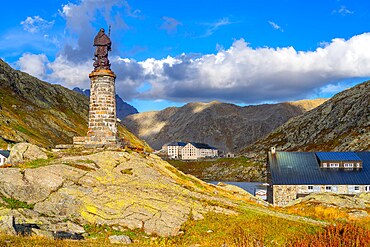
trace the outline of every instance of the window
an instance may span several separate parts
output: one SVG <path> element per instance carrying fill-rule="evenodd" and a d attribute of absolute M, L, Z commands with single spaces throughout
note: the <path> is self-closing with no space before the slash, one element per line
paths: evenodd
<path fill-rule="evenodd" d="M 359 192 L 360 191 L 360 187 L 359 186 L 355 186 L 354 189 L 355 192 Z"/>
<path fill-rule="evenodd" d="M 365 186 L 365 192 L 370 192 L 370 185 L 366 185 L 368 186 Z"/>
<path fill-rule="evenodd" d="M 344 167 L 347 168 L 353 168 L 353 163 L 344 163 Z"/>
<path fill-rule="evenodd" d="M 313 191 L 313 186 L 309 185 L 307 188 L 308 191 Z"/>
<path fill-rule="evenodd" d="M 331 191 L 331 186 L 325 186 L 325 191 L 328 191 L 326 192 Z"/>
<path fill-rule="evenodd" d="M 323 167 L 326 168 L 327 167 L 327 163 L 323 163 Z"/>
<path fill-rule="evenodd" d="M 330 163 L 330 167 L 333 168 L 338 168 L 339 167 L 339 163 Z"/>
<path fill-rule="evenodd" d="M 357 163 L 356 166 L 358 169 L 360 167 L 360 163 Z"/>

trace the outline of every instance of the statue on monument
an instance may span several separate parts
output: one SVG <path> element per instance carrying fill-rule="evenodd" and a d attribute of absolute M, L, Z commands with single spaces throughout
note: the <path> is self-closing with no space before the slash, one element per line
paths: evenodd
<path fill-rule="evenodd" d="M 94 41 L 94 45 L 96 48 L 94 56 L 94 62 L 93 67 L 94 65 L 94 71 L 101 70 L 110 70 L 110 63 L 108 59 L 108 52 L 111 51 L 111 41 L 109 37 L 105 34 L 105 31 L 102 27 L 96 36 L 95 35 Z"/>

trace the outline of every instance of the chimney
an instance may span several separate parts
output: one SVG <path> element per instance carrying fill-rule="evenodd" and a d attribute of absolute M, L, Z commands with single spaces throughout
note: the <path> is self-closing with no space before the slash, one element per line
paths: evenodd
<path fill-rule="evenodd" d="M 271 154 L 274 155 L 275 155 L 276 151 L 276 148 L 275 147 L 271 147 Z"/>

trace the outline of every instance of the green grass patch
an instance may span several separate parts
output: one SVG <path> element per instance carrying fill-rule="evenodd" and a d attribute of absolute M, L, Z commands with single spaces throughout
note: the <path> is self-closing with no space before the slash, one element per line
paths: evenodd
<path fill-rule="evenodd" d="M 13 209 L 24 208 L 28 209 L 32 209 L 34 208 L 34 204 L 27 204 L 26 202 L 20 201 L 16 199 L 12 198 L 9 198 L 3 195 L 1 195 L 1 200 L 2 198 L 3 203 L 0 203 L 0 206 L 3 207 Z"/>
<path fill-rule="evenodd" d="M 98 239 L 105 239 L 113 235 L 124 235 L 128 236 L 131 240 L 136 240 L 142 244 L 149 245 L 150 240 L 147 234 L 141 229 L 137 229 L 131 230 L 131 229 L 114 226 L 103 225 L 93 224 L 87 224 L 83 226 L 87 234 L 88 232 L 88 238 Z"/>
<path fill-rule="evenodd" d="M 244 246 L 248 247 L 261 246 L 285 246 L 295 239 L 300 239 L 304 236 L 318 232 L 321 228 L 317 226 L 313 226 L 308 224 L 290 221 L 289 220 L 261 213 L 258 213 L 251 210 L 244 210 L 238 215 L 228 215 L 213 213 L 207 213 L 203 219 L 198 221 L 190 219 L 183 225 L 181 230 L 185 233 L 177 237 L 159 238 L 152 243 L 162 246 L 189 246 L 193 245 L 206 246 Z"/>
<path fill-rule="evenodd" d="M 205 189 L 205 188 L 199 181 L 188 176 L 182 173 L 174 167 L 172 166 L 165 166 L 165 168 L 169 170 L 175 174 L 178 177 L 183 180 L 190 182 L 198 188 L 201 189 Z M 194 189 L 189 187 L 188 185 L 183 186 L 189 190 L 193 191 Z"/>
<path fill-rule="evenodd" d="M 34 133 L 33 133 L 27 129 L 20 125 L 16 125 L 14 128 L 18 131 L 19 131 L 25 134 L 30 136 L 34 136 Z"/>
<path fill-rule="evenodd" d="M 49 158 L 47 159 L 38 159 L 27 162 L 26 162 L 22 164 L 17 165 L 16 167 L 27 169 L 28 168 L 36 168 L 45 166 L 50 165 L 54 158 Z"/>

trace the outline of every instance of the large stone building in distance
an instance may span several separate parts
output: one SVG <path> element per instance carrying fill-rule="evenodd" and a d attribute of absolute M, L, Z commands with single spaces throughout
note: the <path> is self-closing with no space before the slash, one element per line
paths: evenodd
<path fill-rule="evenodd" d="M 267 200 L 274 205 L 279 206 L 284 206 L 296 199 L 315 192 L 328 192 L 340 194 L 351 195 L 363 192 L 370 192 L 370 152 L 279 152 L 272 148 L 268 155 L 267 165 L 268 175 L 268 181 Z"/>
<path fill-rule="evenodd" d="M 205 158 L 213 158 L 218 157 L 218 152 L 217 148 L 209 146 L 208 144 L 192 142 L 187 143 L 183 142 L 172 142 L 166 145 L 165 145 L 164 149 L 167 150 L 167 156 L 172 159 L 193 160 L 195 160 Z"/>

